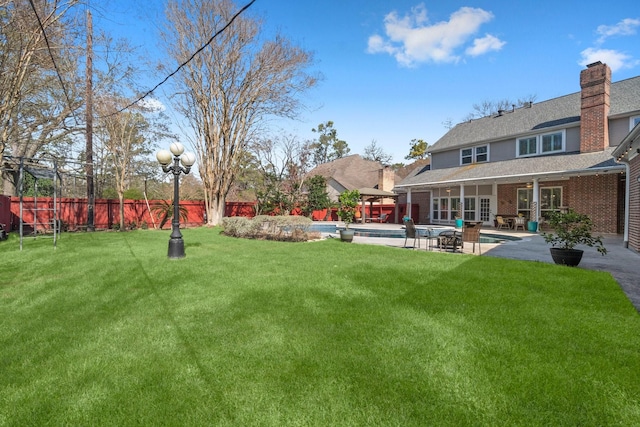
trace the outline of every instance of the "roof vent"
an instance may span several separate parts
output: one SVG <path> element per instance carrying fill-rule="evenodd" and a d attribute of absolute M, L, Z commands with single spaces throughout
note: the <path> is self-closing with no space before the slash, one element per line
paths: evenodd
<path fill-rule="evenodd" d="M 498 111 L 498 116 L 503 116 L 504 112 L 504 110 L 500 109 Z"/>

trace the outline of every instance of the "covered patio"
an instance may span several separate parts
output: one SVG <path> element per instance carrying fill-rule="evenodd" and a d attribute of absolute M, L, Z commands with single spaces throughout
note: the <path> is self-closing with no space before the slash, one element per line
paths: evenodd
<path fill-rule="evenodd" d="M 363 223 L 375 221 L 382 222 L 387 222 L 380 219 L 384 215 L 382 207 L 382 202 L 386 199 L 392 199 L 395 206 L 393 210 L 394 214 L 393 222 L 398 224 L 398 215 L 397 204 L 398 194 L 392 192 L 381 190 L 374 188 L 365 187 L 357 190 L 360 192 L 361 204 L 360 217 L 359 222 Z M 378 202 L 378 215 L 374 216 L 374 202 Z M 366 215 L 366 207 L 367 201 L 369 204 L 369 216 Z"/>

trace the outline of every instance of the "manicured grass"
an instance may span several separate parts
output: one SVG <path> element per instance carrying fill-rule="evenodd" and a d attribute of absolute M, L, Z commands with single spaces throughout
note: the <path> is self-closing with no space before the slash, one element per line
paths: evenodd
<path fill-rule="evenodd" d="M 187 258 L 180 260 L 166 259 L 168 231 L 140 231 L 121 233 L 63 234 L 55 251 L 49 239 L 26 240 L 21 253 L 15 236 L 0 245 L 0 426 L 55 425 L 100 425 L 359 426 L 640 425 L 640 317 L 609 274 L 553 265 L 464 255 L 432 253 L 340 242 L 336 239 L 319 242 L 293 243 L 243 240 L 221 236 L 218 229 L 184 229 Z"/>

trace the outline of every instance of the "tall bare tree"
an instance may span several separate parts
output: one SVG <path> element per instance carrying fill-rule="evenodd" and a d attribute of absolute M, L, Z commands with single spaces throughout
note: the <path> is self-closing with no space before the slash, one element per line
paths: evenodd
<path fill-rule="evenodd" d="M 293 135 L 283 135 L 272 138 L 265 138 L 251 144 L 250 148 L 254 158 L 253 166 L 260 172 L 252 184 L 258 200 L 256 214 L 273 212 L 276 208 L 280 214 L 285 214 L 297 207 L 303 206 L 304 202 L 303 189 L 309 168 L 310 152 L 307 144 L 300 141 Z"/>
<path fill-rule="evenodd" d="M 81 99 L 75 92 L 76 64 L 77 54 L 70 51 L 69 28 L 65 18 L 72 6 L 76 4 L 77 0 L 41 0 L 37 1 L 21 0 L 0 0 L 0 165 L 4 165 L 4 155 L 34 157 L 45 145 L 62 141 L 73 130 L 67 121 L 81 104 Z M 15 194 L 15 174 L 9 165 L 2 176 L 4 191 L 8 194 Z"/>
<path fill-rule="evenodd" d="M 386 153 L 382 147 L 378 145 L 377 141 L 374 138 L 369 145 L 364 148 L 364 159 L 379 162 L 385 165 L 389 165 L 393 159 L 393 155 Z"/>
<path fill-rule="evenodd" d="M 96 70 L 97 83 L 93 88 L 95 95 L 95 135 L 97 139 L 96 155 L 94 159 L 98 190 L 104 191 L 109 178 L 119 200 L 120 214 L 120 229 L 124 231 L 124 195 L 131 185 L 133 175 L 145 168 L 145 156 L 150 155 L 155 142 L 177 138 L 169 129 L 168 119 L 163 112 L 164 106 L 152 99 L 145 99 L 132 105 L 131 100 L 136 98 L 141 89 L 138 80 L 141 73 L 135 59 L 136 51 L 125 38 L 116 40 L 105 34 L 100 34 L 97 40 L 102 52 L 100 59 L 101 69 Z"/>
<path fill-rule="evenodd" d="M 485 100 L 479 103 L 475 103 L 472 105 L 473 111 L 466 116 L 462 121 L 467 121 L 495 114 L 502 110 L 503 111 L 507 111 L 527 105 L 531 102 L 534 102 L 537 96 L 535 95 L 527 95 L 529 96 L 519 98 L 515 101 L 510 99 L 494 100 Z"/>
<path fill-rule="evenodd" d="M 141 156 L 150 154 L 152 145 L 150 135 L 154 131 L 145 115 L 150 113 L 149 109 L 136 104 L 136 106 L 115 114 L 105 114 L 100 120 L 96 133 L 107 155 L 107 159 L 115 178 L 115 188 L 119 199 L 120 219 L 120 231 L 125 229 L 124 216 L 124 193 L 128 188 L 136 160 Z M 100 109 L 97 111 L 106 111 L 110 112 L 117 111 L 117 99 L 111 98 L 107 99 L 97 99 Z"/>
<path fill-rule="evenodd" d="M 261 32 L 262 21 L 248 17 L 246 12 L 234 18 L 239 9 L 231 0 L 169 0 L 166 11 L 169 27 L 163 36 L 167 51 L 180 64 L 185 64 L 176 79 L 177 91 L 175 108 L 185 116 L 194 133 L 193 142 L 198 158 L 197 166 L 205 189 L 205 202 L 208 225 L 217 225 L 224 214 L 226 197 L 239 170 L 248 143 L 256 138 L 265 120 L 271 117 L 295 117 L 300 107 L 299 95 L 316 84 L 317 79 L 304 71 L 311 65 L 312 56 L 280 35 L 268 40 Z M 220 32 L 205 48 L 194 55 L 211 36 Z"/>

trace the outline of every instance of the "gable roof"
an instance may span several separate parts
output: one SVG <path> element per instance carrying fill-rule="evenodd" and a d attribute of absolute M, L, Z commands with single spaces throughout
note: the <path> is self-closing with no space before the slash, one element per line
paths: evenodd
<path fill-rule="evenodd" d="M 638 138 L 640 135 L 640 124 L 639 122 L 615 149 L 611 155 L 616 159 L 617 162 L 627 162 L 638 154 L 640 154 L 640 139 Z"/>
<path fill-rule="evenodd" d="M 454 185 L 458 185 L 465 182 L 472 182 L 478 184 L 485 184 L 503 181 L 512 181 L 520 179 L 524 182 L 536 178 L 543 180 L 554 180 L 566 176 L 580 174 L 586 175 L 591 174 L 616 172 L 624 170 L 624 166 L 616 163 L 612 156 L 615 147 L 609 147 L 603 151 L 588 153 L 578 153 L 521 158 L 496 162 L 478 163 L 457 167 L 431 170 L 412 176 L 395 186 L 395 190 L 404 190 L 405 187 Z"/>
<path fill-rule="evenodd" d="M 511 110 L 507 110 L 501 115 L 493 115 L 461 123 L 455 126 L 434 144 L 429 151 L 435 153 L 461 147 L 494 141 L 528 134 L 544 132 L 558 126 L 570 127 L 579 125 L 581 103 L 579 91 L 571 94 Z M 640 111 L 640 76 L 611 83 L 610 112 L 610 117 L 628 114 Z"/>
<path fill-rule="evenodd" d="M 337 159 L 333 161 L 319 165 L 309 172 L 308 176 L 320 175 L 328 179 L 332 179 L 337 182 L 346 189 L 350 190 L 368 187 L 377 187 L 378 183 L 378 171 L 384 167 L 380 162 L 372 161 L 363 159 L 360 155 L 354 154 Z"/>
<path fill-rule="evenodd" d="M 425 159 L 419 159 L 408 165 L 402 167 L 396 170 L 395 173 L 397 178 L 404 179 L 408 177 L 424 171 L 430 168 L 431 159 L 429 157 Z"/>

